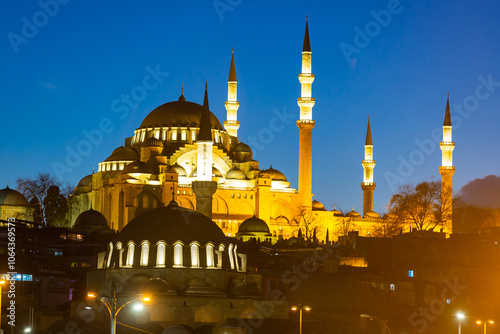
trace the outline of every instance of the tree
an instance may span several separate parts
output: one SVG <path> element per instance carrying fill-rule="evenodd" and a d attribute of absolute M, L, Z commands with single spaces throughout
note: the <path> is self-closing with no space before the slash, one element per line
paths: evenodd
<path fill-rule="evenodd" d="M 454 233 L 478 233 L 485 229 L 496 227 L 500 227 L 500 209 L 496 209 L 486 208 L 468 204 L 462 200 L 458 200 L 454 206 L 453 211 L 453 229 Z"/>
<path fill-rule="evenodd" d="M 46 224 L 50 226 L 55 226 L 62 227 L 66 225 L 66 214 L 68 210 L 68 206 L 66 197 L 60 193 L 59 186 L 53 185 L 48 188 L 46 197 L 44 198 L 45 216 L 46 220 Z"/>
<path fill-rule="evenodd" d="M 67 204 L 62 203 L 60 196 L 66 198 L 71 193 L 71 189 L 67 184 L 63 189 L 63 193 L 60 195 L 61 184 L 59 181 L 48 173 L 44 173 L 40 172 L 36 178 L 16 178 L 17 190 L 23 194 L 27 198 L 29 202 L 35 205 L 34 220 L 41 222 L 46 226 L 48 225 L 47 214 L 48 213 L 50 219 L 54 219 L 57 215 L 63 214 L 60 210 L 67 210 Z M 57 187 L 57 190 L 53 187 L 49 194 L 49 200 L 45 200 L 52 185 Z M 47 212 L 47 205 L 49 206 L 49 212 Z M 59 210 L 57 213 L 53 210 Z"/>
<path fill-rule="evenodd" d="M 298 228 L 299 232 L 300 231 L 304 230 L 303 235 L 304 239 L 312 242 L 316 234 L 322 234 L 322 225 L 319 218 L 315 215 L 312 211 L 305 208 L 300 208 L 293 220 Z"/>
<path fill-rule="evenodd" d="M 403 224 L 399 221 L 392 215 L 388 214 L 381 221 L 376 227 L 373 232 L 373 237 L 390 238 L 402 234 L 402 230 Z"/>
<path fill-rule="evenodd" d="M 449 220 L 449 213 L 453 203 L 442 202 L 441 198 L 441 184 L 437 181 L 431 182 L 422 182 L 414 186 L 409 184 L 400 186 L 398 193 L 393 195 L 388 206 L 389 212 L 396 222 L 396 226 L 410 223 L 413 228 L 419 231 L 428 230 L 433 230 L 439 227 L 443 227 L 445 222 Z"/>
<path fill-rule="evenodd" d="M 354 231 L 358 229 L 358 227 L 354 222 L 354 220 L 352 216 L 343 212 L 342 211 L 342 216 L 340 216 L 339 215 L 338 222 L 334 231 L 337 236 L 339 240 L 342 236 L 342 239 L 345 246 L 347 236 L 350 231 Z"/>

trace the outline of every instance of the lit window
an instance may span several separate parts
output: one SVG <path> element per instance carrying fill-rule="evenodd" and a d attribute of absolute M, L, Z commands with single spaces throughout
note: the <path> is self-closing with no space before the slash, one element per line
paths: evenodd
<path fill-rule="evenodd" d="M 451 304 L 451 299 L 447 299 L 446 302 L 447 304 Z"/>
<path fill-rule="evenodd" d="M 178 243 L 174 245 L 174 263 L 173 267 L 182 267 L 183 263 L 183 256 L 182 251 L 183 253 L 182 245 Z"/>
<path fill-rule="evenodd" d="M 390 289 L 391 291 L 395 291 L 395 284 L 390 284 Z"/>
<path fill-rule="evenodd" d="M 413 277 L 414 273 L 413 270 L 409 270 L 408 273 L 408 277 Z"/>
<path fill-rule="evenodd" d="M 233 252 L 233 245 L 231 244 L 229 244 L 228 251 L 229 258 L 230 264 L 231 269 L 234 269 L 234 265 Z"/>
<path fill-rule="evenodd" d="M 130 242 L 128 246 L 127 257 L 126 264 L 128 267 L 132 267 L 133 265 L 133 260 L 135 248 L 135 246 L 133 242 Z"/>
<path fill-rule="evenodd" d="M 176 141 L 177 139 L 177 132 L 176 130 L 172 130 L 171 133 L 171 139 L 172 141 Z"/>
<path fill-rule="evenodd" d="M 209 244 L 206 247 L 206 252 L 207 260 L 206 258 L 207 263 L 207 267 L 212 268 L 214 267 L 214 250 L 213 245 Z"/>
<path fill-rule="evenodd" d="M 186 141 L 187 137 L 187 132 L 186 130 L 182 130 L 181 135 L 181 139 L 182 141 Z"/>
<path fill-rule="evenodd" d="M 107 267 L 110 268 L 111 260 L 113 252 L 113 244 L 111 241 L 109 244 L 109 252 L 107 264 Z"/>
<path fill-rule="evenodd" d="M 199 262 L 199 246 L 196 244 L 191 244 L 190 248 L 191 254 L 191 267 L 199 267 L 200 263 Z"/>
<path fill-rule="evenodd" d="M 118 242 L 116 246 L 116 248 L 119 252 L 118 259 L 118 267 L 120 267 L 120 269 L 123 265 L 123 254 L 124 250 L 121 242 Z"/>
<path fill-rule="evenodd" d="M 149 253 L 149 243 L 147 242 L 142 243 L 141 256 L 140 265 L 142 266 L 146 266 L 148 265 Z"/>
<path fill-rule="evenodd" d="M 165 267 L 166 248 L 165 243 L 161 242 L 157 244 L 157 255 L 156 266 L 159 267 Z"/>
<path fill-rule="evenodd" d="M 154 138 L 155 137 L 157 139 L 161 138 L 160 137 L 160 130 L 155 130 Z"/>

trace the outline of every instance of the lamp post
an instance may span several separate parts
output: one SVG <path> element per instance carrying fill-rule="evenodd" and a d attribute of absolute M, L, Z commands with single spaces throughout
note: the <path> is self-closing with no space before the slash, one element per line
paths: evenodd
<path fill-rule="evenodd" d="M 111 325 L 110 329 L 112 334 L 116 334 L 116 321 L 118 314 L 124 307 L 133 302 L 138 300 L 137 299 L 133 299 L 129 301 L 118 307 L 117 302 L 116 294 L 113 290 L 113 296 L 110 300 L 106 300 L 98 296 L 94 293 L 89 293 L 86 295 L 90 298 L 98 299 L 103 305 L 105 305 L 110 315 L 110 321 Z M 149 297 L 144 297 L 140 299 L 146 303 L 151 300 Z M 137 305 L 134 309 L 138 310 L 143 308 Z"/>
<path fill-rule="evenodd" d="M 479 320 L 478 321 L 477 319 L 476 324 L 480 324 L 484 323 L 484 327 L 483 334 L 486 334 L 487 326 L 488 322 L 489 324 L 493 324 L 495 322 L 492 320 L 485 321 Z"/>
<path fill-rule="evenodd" d="M 302 334 L 302 319 L 303 315 L 302 314 L 304 310 L 306 311 L 310 311 L 311 309 L 311 307 L 307 306 L 302 306 L 300 301 L 298 306 L 292 306 L 291 310 L 294 311 L 300 310 L 299 311 L 299 334 Z"/>
<path fill-rule="evenodd" d="M 3 334 L 3 330 L 1 328 L 1 310 L 2 294 L 2 289 L 3 285 L 7 282 L 6 281 L 2 279 L 1 281 L 0 279 L 0 334 Z"/>
<path fill-rule="evenodd" d="M 458 330 L 458 334 L 461 334 L 461 323 L 462 321 L 465 317 L 464 313 L 460 312 L 459 311 L 456 315 L 457 319 L 458 317 L 459 323 Z"/>
<path fill-rule="evenodd" d="M 391 334 L 391 332 L 388 326 L 384 321 L 377 317 L 371 315 L 365 314 L 360 314 L 360 317 L 365 318 L 369 318 L 371 320 L 376 320 L 380 322 L 386 328 L 388 332 L 388 334 Z"/>

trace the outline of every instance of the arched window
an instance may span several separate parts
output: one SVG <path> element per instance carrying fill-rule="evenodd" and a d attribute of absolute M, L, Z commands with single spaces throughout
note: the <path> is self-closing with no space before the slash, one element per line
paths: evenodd
<path fill-rule="evenodd" d="M 234 269 L 235 268 L 234 264 L 233 251 L 233 245 L 231 244 L 229 244 L 228 251 L 229 258 L 230 264 L 231 269 Z"/>
<path fill-rule="evenodd" d="M 113 244 L 111 241 L 109 244 L 109 251 L 106 267 L 110 268 L 111 262 L 113 251 Z"/>
<path fill-rule="evenodd" d="M 200 266 L 199 251 L 199 245 L 195 242 L 190 245 L 191 259 L 191 267 L 198 267 Z"/>
<path fill-rule="evenodd" d="M 175 129 L 174 128 L 171 132 L 171 139 L 172 141 L 176 141 L 177 139 L 177 130 Z"/>
<path fill-rule="evenodd" d="M 166 250 L 166 246 L 165 243 L 160 241 L 159 243 L 158 241 L 157 247 L 156 266 L 159 267 L 165 267 Z"/>
<path fill-rule="evenodd" d="M 130 243 L 129 241 L 127 254 L 126 265 L 128 267 L 132 267 L 133 265 L 134 260 L 135 244 L 131 241 Z"/>
<path fill-rule="evenodd" d="M 183 249 L 182 244 L 178 243 L 177 242 L 174 246 L 174 250 L 173 267 L 182 267 L 183 265 Z"/>
<path fill-rule="evenodd" d="M 124 250 L 121 242 L 117 242 L 116 247 L 116 248 L 118 252 L 118 266 L 119 268 L 123 267 L 123 254 Z"/>
<path fill-rule="evenodd" d="M 238 260 L 240 259 L 238 259 L 237 250 L 237 245 L 235 245 L 233 251 L 234 255 L 234 259 L 236 268 L 236 270 L 240 271 L 240 268 Z"/>
<path fill-rule="evenodd" d="M 147 241 L 142 242 L 141 253 L 140 266 L 148 266 L 149 254 L 149 242 Z"/>
<path fill-rule="evenodd" d="M 214 248 L 212 244 L 207 244 L 206 247 L 206 259 L 207 267 L 210 268 L 214 268 L 215 265 L 214 260 Z"/>

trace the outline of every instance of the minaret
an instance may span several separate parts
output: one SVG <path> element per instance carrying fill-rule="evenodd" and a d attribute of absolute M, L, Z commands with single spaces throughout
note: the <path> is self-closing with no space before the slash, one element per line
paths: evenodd
<path fill-rule="evenodd" d="M 237 132 L 240 126 L 240 122 L 237 119 L 237 111 L 239 107 L 239 103 L 237 100 L 237 81 L 235 68 L 234 55 L 234 50 L 233 48 L 228 81 L 228 100 L 224 103 L 227 111 L 227 119 L 224 123 L 224 127 L 231 137 L 232 136 L 237 137 Z"/>
<path fill-rule="evenodd" d="M 368 116 L 368 123 L 365 144 L 365 153 L 364 160 L 362 160 L 362 164 L 364 171 L 363 183 L 362 181 L 361 186 L 363 193 L 363 217 L 365 217 L 367 213 L 373 211 L 373 192 L 376 187 L 376 183 L 373 182 L 373 172 L 375 165 L 375 160 L 373 160 L 373 144 L 372 139 L 370 122 L 370 118 Z"/>
<path fill-rule="evenodd" d="M 301 208 L 310 210 L 312 205 L 312 133 L 315 123 L 312 119 L 312 109 L 315 103 L 314 99 L 311 92 L 314 76 L 311 72 L 311 51 L 307 17 L 302 54 L 302 73 L 299 74 L 299 80 L 301 84 L 301 96 L 298 100 L 298 104 L 300 108 L 300 120 L 296 121 L 299 129 L 299 171 L 298 184 L 299 204 Z"/>
<path fill-rule="evenodd" d="M 450 233 L 452 232 L 452 209 L 453 189 L 452 185 L 453 181 L 453 177 L 455 170 L 453 163 L 452 157 L 455 144 L 452 140 L 452 127 L 449 103 L 449 93 L 448 95 L 443 127 L 443 142 L 440 143 L 440 147 L 442 152 L 442 165 L 439 169 L 442 178 L 441 183 L 441 199 L 442 201 L 441 206 L 442 218 L 444 223 L 443 226 L 445 232 Z"/>
<path fill-rule="evenodd" d="M 192 181 L 192 188 L 196 195 L 196 210 L 210 218 L 212 218 L 212 195 L 217 191 L 217 182 L 212 181 L 212 149 L 213 143 L 211 131 L 210 116 L 207 87 L 207 84 L 205 87 L 205 94 L 200 123 L 200 128 L 197 140 L 197 174 L 196 181 Z"/>

